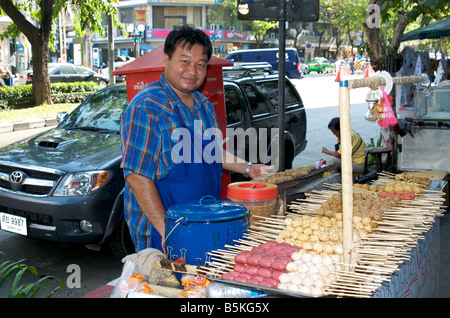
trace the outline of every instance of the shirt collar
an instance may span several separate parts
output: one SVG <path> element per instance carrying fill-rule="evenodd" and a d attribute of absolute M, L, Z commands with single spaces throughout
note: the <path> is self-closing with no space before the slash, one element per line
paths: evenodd
<path fill-rule="evenodd" d="M 172 110 L 174 106 L 183 107 L 189 108 L 184 104 L 165 79 L 164 76 L 164 71 L 161 76 L 159 81 L 162 88 L 166 91 L 169 101 L 172 106 Z M 197 91 L 192 92 L 194 99 L 194 106 L 193 113 L 195 113 L 199 111 L 206 99 L 206 97 Z"/>

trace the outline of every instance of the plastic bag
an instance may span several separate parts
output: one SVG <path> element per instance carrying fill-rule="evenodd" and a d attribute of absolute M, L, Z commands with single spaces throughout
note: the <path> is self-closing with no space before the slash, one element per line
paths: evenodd
<path fill-rule="evenodd" d="M 141 283 L 143 279 L 142 275 L 139 272 L 138 268 L 135 263 L 131 260 L 127 260 L 124 265 L 121 276 L 112 293 L 110 297 L 113 298 L 126 298 L 129 293 L 133 291 L 138 292 L 142 290 L 142 285 Z"/>

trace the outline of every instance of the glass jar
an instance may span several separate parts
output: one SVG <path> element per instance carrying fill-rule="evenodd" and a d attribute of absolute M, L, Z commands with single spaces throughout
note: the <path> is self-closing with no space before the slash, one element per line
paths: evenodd
<path fill-rule="evenodd" d="M 278 190 L 277 185 L 271 183 L 247 181 L 249 182 L 237 182 L 229 184 L 227 194 L 228 199 L 234 202 L 244 205 L 250 211 L 249 219 L 250 225 L 255 225 L 256 222 L 264 220 L 258 217 L 270 217 L 277 214 L 277 208 Z"/>

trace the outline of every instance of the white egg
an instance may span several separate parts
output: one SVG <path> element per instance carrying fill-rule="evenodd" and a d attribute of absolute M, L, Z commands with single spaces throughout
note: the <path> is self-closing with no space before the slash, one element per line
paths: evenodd
<path fill-rule="evenodd" d="M 331 264 L 327 266 L 327 267 L 330 272 L 331 273 L 336 272 L 337 268 L 337 266 L 338 266 L 340 265 L 335 265 Z"/>
<path fill-rule="evenodd" d="M 305 295 L 310 295 L 311 291 L 310 287 L 306 286 L 302 286 L 299 288 L 299 292 Z"/>
<path fill-rule="evenodd" d="M 287 290 L 294 292 L 299 292 L 299 288 L 298 286 L 294 284 L 290 284 L 290 286 L 289 284 Z"/>
<path fill-rule="evenodd" d="M 322 264 L 322 256 L 320 255 L 314 255 L 311 260 L 313 264 Z"/>
<path fill-rule="evenodd" d="M 301 285 L 303 281 L 299 274 L 295 273 L 295 275 L 292 275 L 290 278 L 290 283 L 293 284 L 297 285 L 297 286 Z"/>
<path fill-rule="evenodd" d="M 324 277 L 321 278 L 324 280 L 326 286 L 327 285 L 329 284 L 332 283 L 332 281 L 330 277 L 328 276 Z"/>
<path fill-rule="evenodd" d="M 302 261 L 306 263 L 310 261 L 311 261 L 312 257 L 312 254 L 308 253 L 304 253 L 302 256 Z"/>
<path fill-rule="evenodd" d="M 318 272 L 320 276 L 324 277 L 329 275 L 330 273 L 330 271 L 328 267 L 326 266 L 322 266 L 321 269 L 320 267 Z"/>
<path fill-rule="evenodd" d="M 282 290 L 286 290 L 288 289 L 288 285 L 285 283 L 279 283 L 277 286 L 277 288 Z"/>
<path fill-rule="evenodd" d="M 297 271 L 298 266 L 296 262 L 291 262 L 286 265 L 286 269 L 290 272 L 294 272 Z"/>
<path fill-rule="evenodd" d="M 314 282 L 314 285 L 315 287 L 323 289 L 325 286 L 325 280 L 321 278 L 318 278 L 320 279 L 316 279 Z"/>
<path fill-rule="evenodd" d="M 304 263 L 300 264 L 298 264 L 297 269 L 298 272 L 300 273 L 304 273 L 308 272 L 308 266 Z"/>
<path fill-rule="evenodd" d="M 290 277 L 288 273 L 282 273 L 279 277 L 280 284 L 281 283 L 285 284 L 289 282 L 290 282 Z"/>
<path fill-rule="evenodd" d="M 310 294 L 313 296 L 322 296 L 323 294 L 323 292 L 321 288 L 316 287 L 312 287 L 310 290 Z"/>
<path fill-rule="evenodd" d="M 332 257 L 330 258 L 332 258 L 334 263 L 338 263 L 341 262 L 341 258 L 340 255 L 334 254 L 330 256 Z"/>
<path fill-rule="evenodd" d="M 312 275 L 315 274 L 317 274 L 319 272 L 319 268 L 317 266 L 313 265 L 312 265 L 308 267 L 308 273 Z"/>
<path fill-rule="evenodd" d="M 326 266 L 327 266 L 333 263 L 333 260 L 332 260 L 331 256 L 327 255 L 328 256 L 324 256 L 322 259 L 322 264 Z"/>
<path fill-rule="evenodd" d="M 309 276 L 308 276 L 304 278 L 303 281 L 303 286 L 309 287 L 313 286 L 314 282 L 313 278 Z"/>
<path fill-rule="evenodd" d="M 302 258 L 302 254 L 298 252 L 295 252 L 291 254 L 291 258 L 295 261 L 301 260 Z"/>

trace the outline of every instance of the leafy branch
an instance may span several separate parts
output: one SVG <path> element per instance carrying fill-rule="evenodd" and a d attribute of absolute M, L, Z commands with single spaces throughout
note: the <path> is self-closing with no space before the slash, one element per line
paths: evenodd
<path fill-rule="evenodd" d="M 35 298 L 39 291 L 44 290 L 48 291 L 46 298 L 49 298 L 54 295 L 57 290 L 64 288 L 64 284 L 60 279 L 53 276 L 45 276 L 33 283 L 28 283 L 20 285 L 20 282 L 24 274 L 28 271 L 32 273 L 33 275 L 38 276 L 36 268 L 22 263 L 24 259 L 17 261 L 7 261 L 1 264 L 0 265 L 0 287 L 1 289 L 10 276 L 14 278 L 11 287 L 11 289 L 7 297 L 10 298 Z M 47 286 L 55 280 L 58 282 L 58 285 L 52 290 Z"/>

